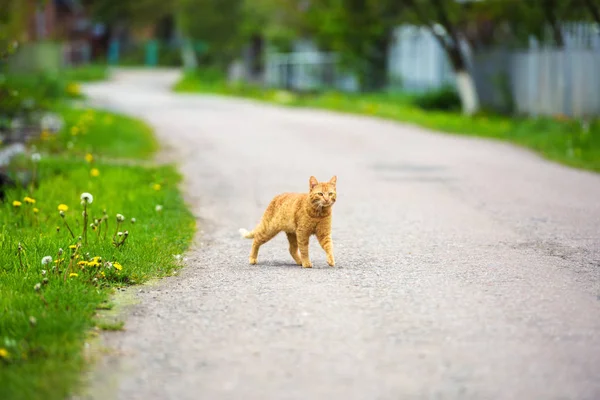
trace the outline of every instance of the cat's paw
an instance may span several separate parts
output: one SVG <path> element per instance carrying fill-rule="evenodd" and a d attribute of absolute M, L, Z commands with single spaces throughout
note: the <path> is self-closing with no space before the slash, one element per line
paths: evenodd
<path fill-rule="evenodd" d="M 249 263 L 252 265 L 258 264 L 257 263 L 257 259 L 255 258 L 250 257 L 249 259 Z"/>
<path fill-rule="evenodd" d="M 312 263 L 310 262 L 304 262 L 303 264 L 302 262 L 302 267 L 305 268 L 312 268 Z"/>
<path fill-rule="evenodd" d="M 331 259 L 332 260 L 328 260 L 327 262 L 329 266 L 334 267 L 335 265 L 335 260 Z"/>

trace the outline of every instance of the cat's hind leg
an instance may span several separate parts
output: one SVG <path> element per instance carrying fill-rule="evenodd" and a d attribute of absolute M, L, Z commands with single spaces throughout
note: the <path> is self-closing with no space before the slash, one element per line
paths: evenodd
<path fill-rule="evenodd" d="M 289 251 L 294 260 L 297 264 L 298 265 L 302 265 L 302 262 L 299 253 L 298 246 L 297 237 L 295 233 L 286 233 L 289 243 Z"/>
<path fill-rule="evenodd" d="M 258 232 L 254 231 L 254 238 L 250 255 L 249 259 L 249 263 L 253 265 L 257 263 L 257 259 L 260 246 L 261 246 L 270 240 L 280 232 L 278 231 L 271 231 L 263 232 L 265 231 Z"/>

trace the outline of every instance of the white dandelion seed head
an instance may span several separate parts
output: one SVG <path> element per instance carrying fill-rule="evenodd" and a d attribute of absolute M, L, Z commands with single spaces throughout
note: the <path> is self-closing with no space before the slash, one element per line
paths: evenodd
<path fill-rule="evenodd" d="M 83 202 L 88 202 L 86 203 L 91 204 L 93 201 L 93 196 L 89 193 L 86 192 L 82 193 L 80 197 Z"/>
<path fill-rule="evenodd" d="M 175 254 L 177 255 L 173 255 L 176 260 L 179 261 L 182 259 L 182 255 L 180 254 Z"/>
<path fill-rule="evenodd" d="M 34 286 L 34 290 L 36 291 L 40 291 L 41 289 L 41 283 L 36 283 Z"/>
<path fill-rule="evenodd" d="M 43 286 L 44 285 L 47 285 L 49 282 L 48 278 L 44 277 L 42 281 Z"/>
<path fill-rule="evenodd" d="M 60 209 L 59 213 L 61 217 L 64 217 L 65 216 L 65 212 L 61 210 Z"/>
<path fill-rule="evenodd" d="M 29 321 L 31 325 L 35 325 L 37 324 L 37 320 L 34 316 L 30 316 L 29 319 Z"/>
<path fill-rule="evenodd" d="M 136 220 L 136 218 L 131 218 L 131 223 L 134 224 L 135 224 Z"/>
<path fill-rule="evenodd" d="M 31 158 L 32 162 L 37 163 L 41 160 L 41 156 L 40 153 L 33 153 L 31 156 Z"/>
<path fill-rule="evenodd" d="M 123 222 L 125 219 L 125 217 L 121 214 L 116 214 L 116 218 L 118 222 Z"/>
<path fill-rule="evenodd" d="M 158 212 L 162 211 L 163 207 L 162 205 L 156 205 L 155 208 L 156 211 Z"/>
<path fill-rule="evenodd" d="M 94 228 L 96 225 L 93 223 L 91 223 L 90 226 L 92 228 Z"/>
<path fill-rule="evenodd" d="M 63 254 L 64 250 L 61 248 L 58 249 L 58 254 L 59 256 Z"/>
<path fill-rule="evenodd" d="M 53 261 L 51 256 L 47 256 L 43 257 L 41 261 L 42 265 L 46 265 L 52 262 Z"/>
<path fill-rule="evenodd" d="M 46 270 L 42 270 L 41 272 L 42 276 L 44 276 L 48 273 L 47 272 Z"/>
<path fill-rule="evenodd" d="M 117 236 L 122 236 L 123 234 L 123 232 L 119 232 L 118 231 Z"/>

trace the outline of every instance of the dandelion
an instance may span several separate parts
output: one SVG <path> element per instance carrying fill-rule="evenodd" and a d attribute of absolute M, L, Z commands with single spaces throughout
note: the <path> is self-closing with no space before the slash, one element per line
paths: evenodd
<path fill-rule="evenodd" d="M 70 273 L 69 276 L 69 278 L 76 277 L 78 277 L 78 274 L 76 273 Z"/>
<path fill-rule="evenodd" d="M 155 211 L 159 212 L 162 211 L 163 207 L 162 205 L 156 205 L 155 207 Z"/>
<path fill-rule="evenodd" d="M 67 205 L 63 204 L 59 204 L 58 206 L 58 210 L 62 212 L 64 212 L 68 211 L 69 207 Z"/>
<path fill-rule="evenodd" d="M 52 257 L 50 256 L 46 256 L 44 257 L 43 257 L 41 261 L 42 265 L 46 265 L 51 263 L 52 261 Z"/>
<path fill-rule="evenodd" d="M 35 214 L 39 213 L 39 209 L 34 207 L 33 209 L 33 213 L 35 213 Z"/>
<path fill-rule="evenodd" d="M 82 260 L 83 261 L 79 261 L 77 264 L 78 266 L 83 267 L 87 266 L 88 265 L 88 261 Z"/>
<path fill-rule="evenodd" d="M 30 197 L 26 196 L 24 199 L 24 202 L 28 204 L 35 204 L 36 200 Z"/>
<path fill-rule="evenodd" d="M 59 248 L 58 250 L 58 254 L 60 257 L 63 253 L 64 252 L 62 248 Z"/>
<path fill-rule="evenodd" d="M 36 283 L 34 286 L 34 290 L 36 291 L 40 291 L 41 289 L 41 283 Z"/>
<path fill-rule="evenodd" d="M 115 262 L 111 265 L 115 266 L 113 267 L 119 271 L 121 271 L 123 267 L 122 266 L 119 262 Z"/>
<path fill-rule="evenodd" d="M 90 172 L 90 175 L 93 177 L 98 177 L 100 175 L 100 171 L 96 168 L 92 168 Z"/>
<path fill-rule="evenodd" d="M 90 204 L 93 202 L 93 196 L 89 193 L 85 192 L 81 194 L 80 198 L 81 200 Z"/>
<path fill-rule="evenodd" d="M 123 222 L 125 219 L 125 217 L 121 214 L 116 214 L 117 223 L 118 222 Z"/>
<path fill-rule="evenodd" d="M 44 277 L 46 278 L 43 278 L 42 283 L 43 285 L 47 285 L 49 282 L 48 278 Z"/>
<path fill-rule="evenodd" d="M 12 203 L 13 207 L 19 207 L 23 204 L 19 201 L 15 200 Z"/>
<path fill-rule="evenodd" d="M 74 250 L 78 247 L 75 245 L 71 245 L 70 244 L 69 249 Z"/>
<path fill-rule="evenodd" d="M 42 270 L 41 272 L 42 276 L 44 276 L 48 273 L 47 272 L 46 270 Z"/>
<path fill-rule="evenodd" d="M 65 219 L 65 214 L 64 210 L 67 210 L 68 208 L 66 205 L 62 204 L 58 206 L 59 210 L 59 214 L 63 220 L 64 223 L 72 237 L 73 238 L 75 238 L 74 234 L 67 222 L 66 217 Z M 59 229 L 57 226 L 57 231 L 58 233 Z"/>
<path fill-rule="evenodd" d="M 33 153 L 31 156 L 31 158 L 32 162 L 37 163 L 41 160 L 41 155 L 38 153 Z"/>
<path fill-rule="evenodd" d="M 71 127 L 71 134 L 72 136 L 76 136 L 78 135 L 80 130 L 79 131 L 79 127 L 75 126 Z"/>
<path fill-rule="evenodd" d="M 136 223 L 136 218 L 131 218 L 131 223 L 134 224 Z"/>
<path fill-rule="evenodd" d="M 29 319 L 30 324 L 33 326 L 35 326 L 37 324 L 37 320 L 34 316 L 30 316 Z"/>
<path fill-rule="evenodd" d="M 5 359 L 9 358 L 9 353 L 7 349 L 5 348 L 0 348 L 0 358 L 4 358 Z"/>
<path fill-rule="evenodd" d="M 153 189 L 156 191 L 159 191 L 161 189 L 161 185 L 157 183 L 153 185 Z"/>
<path fill-rule="evenodd" d="M 85 160 L 89 163 L 91 163 L 92 162 L 94 158 L 92 154 L 91 153 L 87 153 L 85 156 Z"/>

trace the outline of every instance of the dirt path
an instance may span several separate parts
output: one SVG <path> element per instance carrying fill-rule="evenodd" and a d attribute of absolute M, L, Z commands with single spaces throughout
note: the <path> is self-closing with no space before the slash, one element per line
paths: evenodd
<path fill-rule="evenodd" d="M 239 100 L 173 94 L 168 89 L 177 74 L 164 72 L 119 72 L 113 82 L 87 86 L 86 90 L 97 102 L 146 119 L 175 156 L 185 177 L 186 194 L 204 229 L 181 274 L 135 294 L 140 301 L 127 320 L 126 331 L 106 336 L 111 346 L 123 355 L 106 358 L 114 379 L 114 397 L 121 399 L 490 399 L 599 399 L 600 391 L 600 176 L 549 163 L 528 152 L 500 143 L 433 133 L 414 127 L 378 120 L 303 109 L 286 109 Z M 334 209 L 333 236 L 338 267 L 329 268 L 317 243 L 311 242 L 312 271 L 292 264 L 285 237 L 279 236 L 261 249 L 258 267 L 246 263 L 251 241 L 239 239 L 238 228 L 253 228 L 271 197 L 282 191 L 306 191 L 310 174 L 323 179 L 338 175 L 338 201 Z"/>

